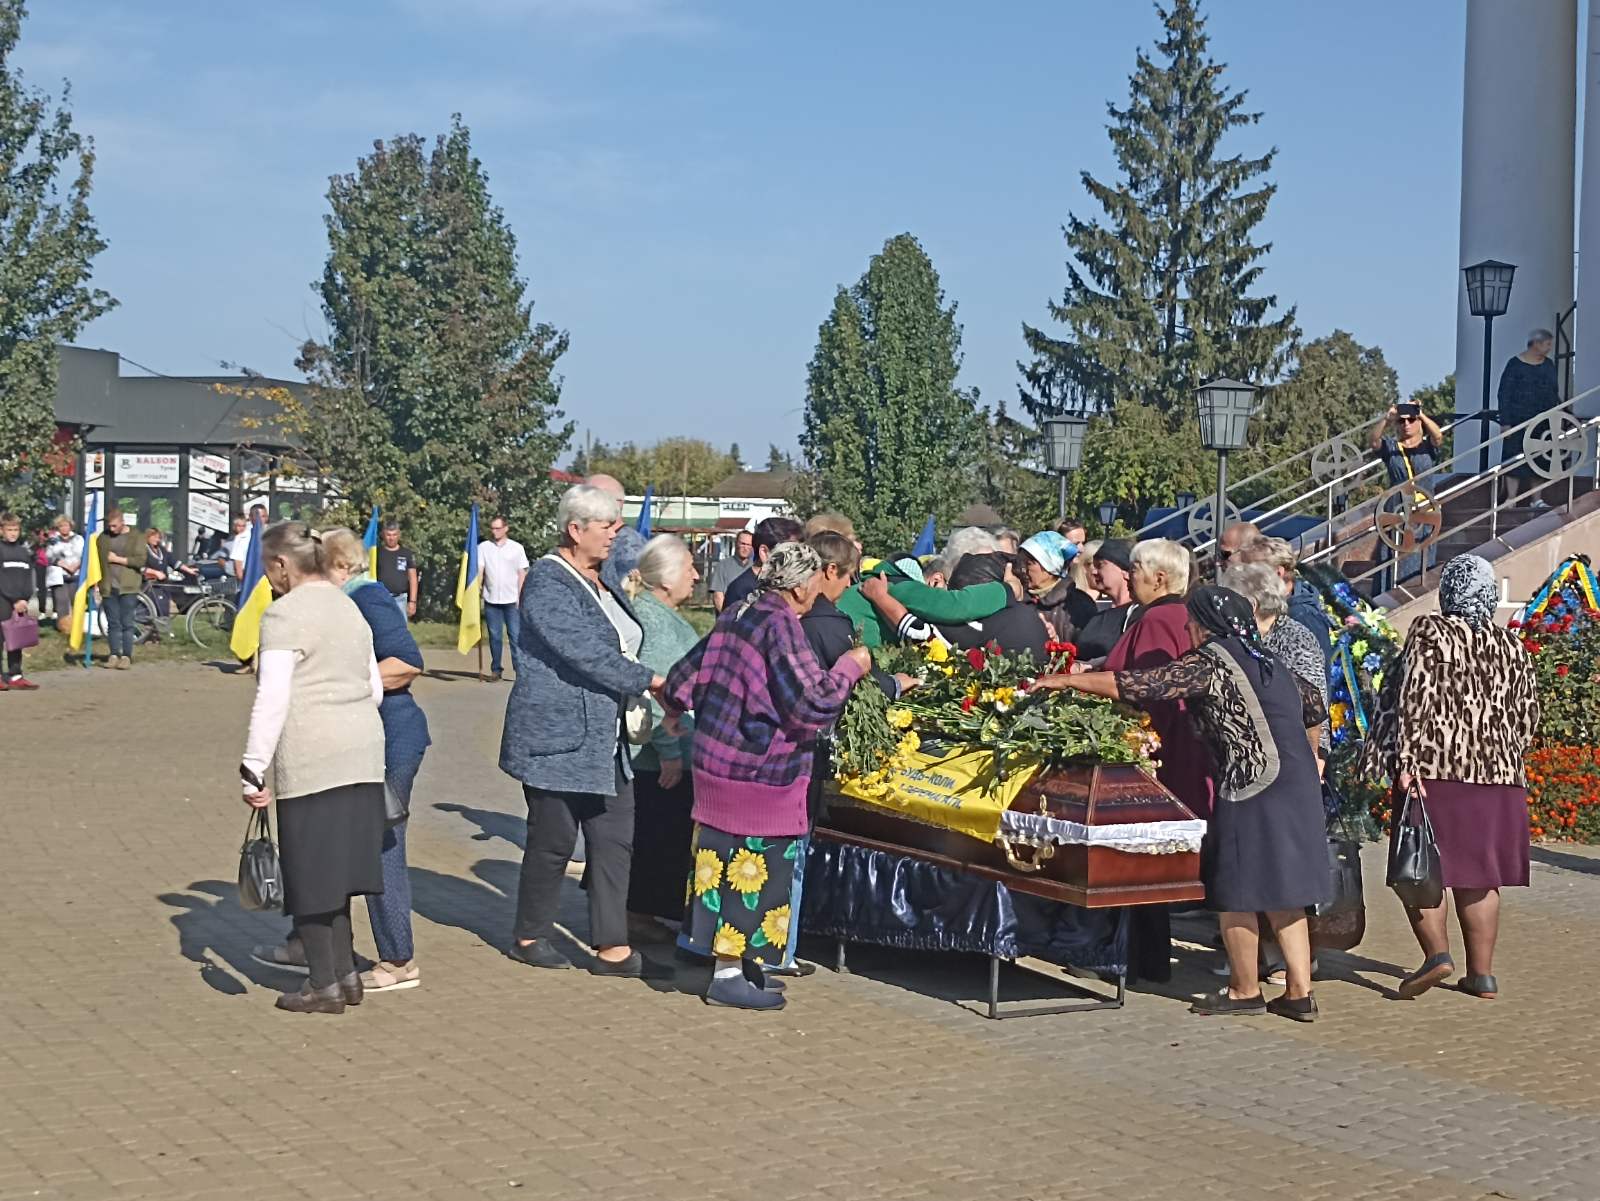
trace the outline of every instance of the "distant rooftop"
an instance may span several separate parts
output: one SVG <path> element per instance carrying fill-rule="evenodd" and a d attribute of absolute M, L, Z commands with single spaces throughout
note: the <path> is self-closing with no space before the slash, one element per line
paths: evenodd
<path fill-rule="evenodd" d="M 737 498 L 782 500 L 787 498 L 796 476 L 795 471 L 783 469 L 775 471 L 742 471 L 729 476 L 714 487 L 712 493 L 719 498 Z"/>

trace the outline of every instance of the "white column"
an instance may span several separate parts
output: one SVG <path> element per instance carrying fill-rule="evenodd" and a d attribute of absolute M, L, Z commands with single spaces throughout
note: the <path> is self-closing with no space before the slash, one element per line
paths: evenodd
<path fill-rule="evenodd" d="M 1587 16 L 1587 56 L 1583 87 L 1584 134 L 1579 219 L 1578 295 L 1577 327 L 1574 394 L 1600 386 L 1600 0 L 1589 0 Z M 1600 393 L 1578 403 L 1577 410 L 1584 416 L 1600 415 Z"/>
<path fill-rule="evenodd" d="M 1484 321 L 1470 314 L 1459 267 L 1490 258 L 1517 265 L 1508 313 L 1495 320 L 1489 407 L 1505 361 L 1524 347 L 1530 329 L 1550 326 L 1574 297 L 1573 235 L 1576 120 L 1577 0 L 1545 0 L 1517 5 L 1500 0 L 1468 0 L 1464 87 L 1460 257 L 1454 283 L 1458 304 L 1456 374 L 1457 412 L 1475 412 L 1481 407 Z M 1478 447 L 1477 421 L 1457 432 L 1458 450 Z"/>

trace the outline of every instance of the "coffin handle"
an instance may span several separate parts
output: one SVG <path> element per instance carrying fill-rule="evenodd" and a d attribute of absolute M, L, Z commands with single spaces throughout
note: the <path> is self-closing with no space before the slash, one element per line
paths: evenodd
<path fill-rule="evenodd" d="M 1028 874 L 1036 873 L 1042 870 L 1045 864 L 1054 857 L 1055 847 L 1053 843 L 1033 848 L 1034 854 L 1031 860 L 1021 858 L 1017 853 L 1017 849 L 1006 835 L 997 833 L 995 840 L 1002 850 L 1009 865 L 1017 871 Z"/>

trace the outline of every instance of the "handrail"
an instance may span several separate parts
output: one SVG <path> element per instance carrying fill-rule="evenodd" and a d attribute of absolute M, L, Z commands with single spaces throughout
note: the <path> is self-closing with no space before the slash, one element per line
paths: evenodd
<path fill-rule="evenodd" d="M 1292 497 L 1285 504 L 1292 505 L 1321 493 L 1325 486 L 1352 482 L 1378 465 L 1371 457 L 1366 442 L 1372 428 L 1380 418 L 1380 414 L 1338 433 L 1289 458 L 1230 484 L 1229 492 L 1241 492 L 1251 483 L 1281 471 L 1303 458 L 1314 460 L 1320 454 L 1331 451 L 1341 442 L 1355 450 L 1363 461 L 1358 466 Z M 1157 522 L 1148 522 L 1135 532 L 1135 539 L 1152 536 L 1152 531 L 1173 521 L 1189 517 L 1215 503 L 1215 496 L 1199 496 L 1193 504 L 1172 511 Z M 1302 481 L 1278 489 L 1252 502 L 1255 508 L 1276 502 L 1287 490 L 1304 487 Z M 1481 413 L 1459 415 L 1441 428 L 1442 435 L 1451 433 L 1461 424 L 1480 419 Z M 1215 544 L 1215 530 L 1212 537 L 1193 548 L 1200 552 Z M 1360 434 L 1360 441 L 1351 446 L 1350 436 Z M 1286 511 L 1281 504 L 1274 512 Z"/>

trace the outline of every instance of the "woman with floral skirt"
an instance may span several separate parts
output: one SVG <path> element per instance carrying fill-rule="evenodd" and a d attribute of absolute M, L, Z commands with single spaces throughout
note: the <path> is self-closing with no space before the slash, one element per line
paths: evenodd
<path fill-rule="evenodd" d="M 711 634 L 672 669 L 664 692 L 672 707 L 695 712 L 693 865 L 680 944 L 690 951 L 714 957 L 714 973 L 704 999 L 710 1004 L 752 1009 L 778 1009 L 785 1004 L 778 981 L 768 982 L 763 965 L 780 963 L 791 935 L 790 896 L 795 860 L 808 827 L 807 795 L 814 758 L 810 744 L 841 715 L 849 691 L 871 666 L 867 650 L 854 647 L 826 670 L 811 651 L 798 619 L 812 607 L 821 582 L 822 564 L 815 550 L 797 542 L 777 546 L 760 572 L 757 590 L 721 614 Z"/>

